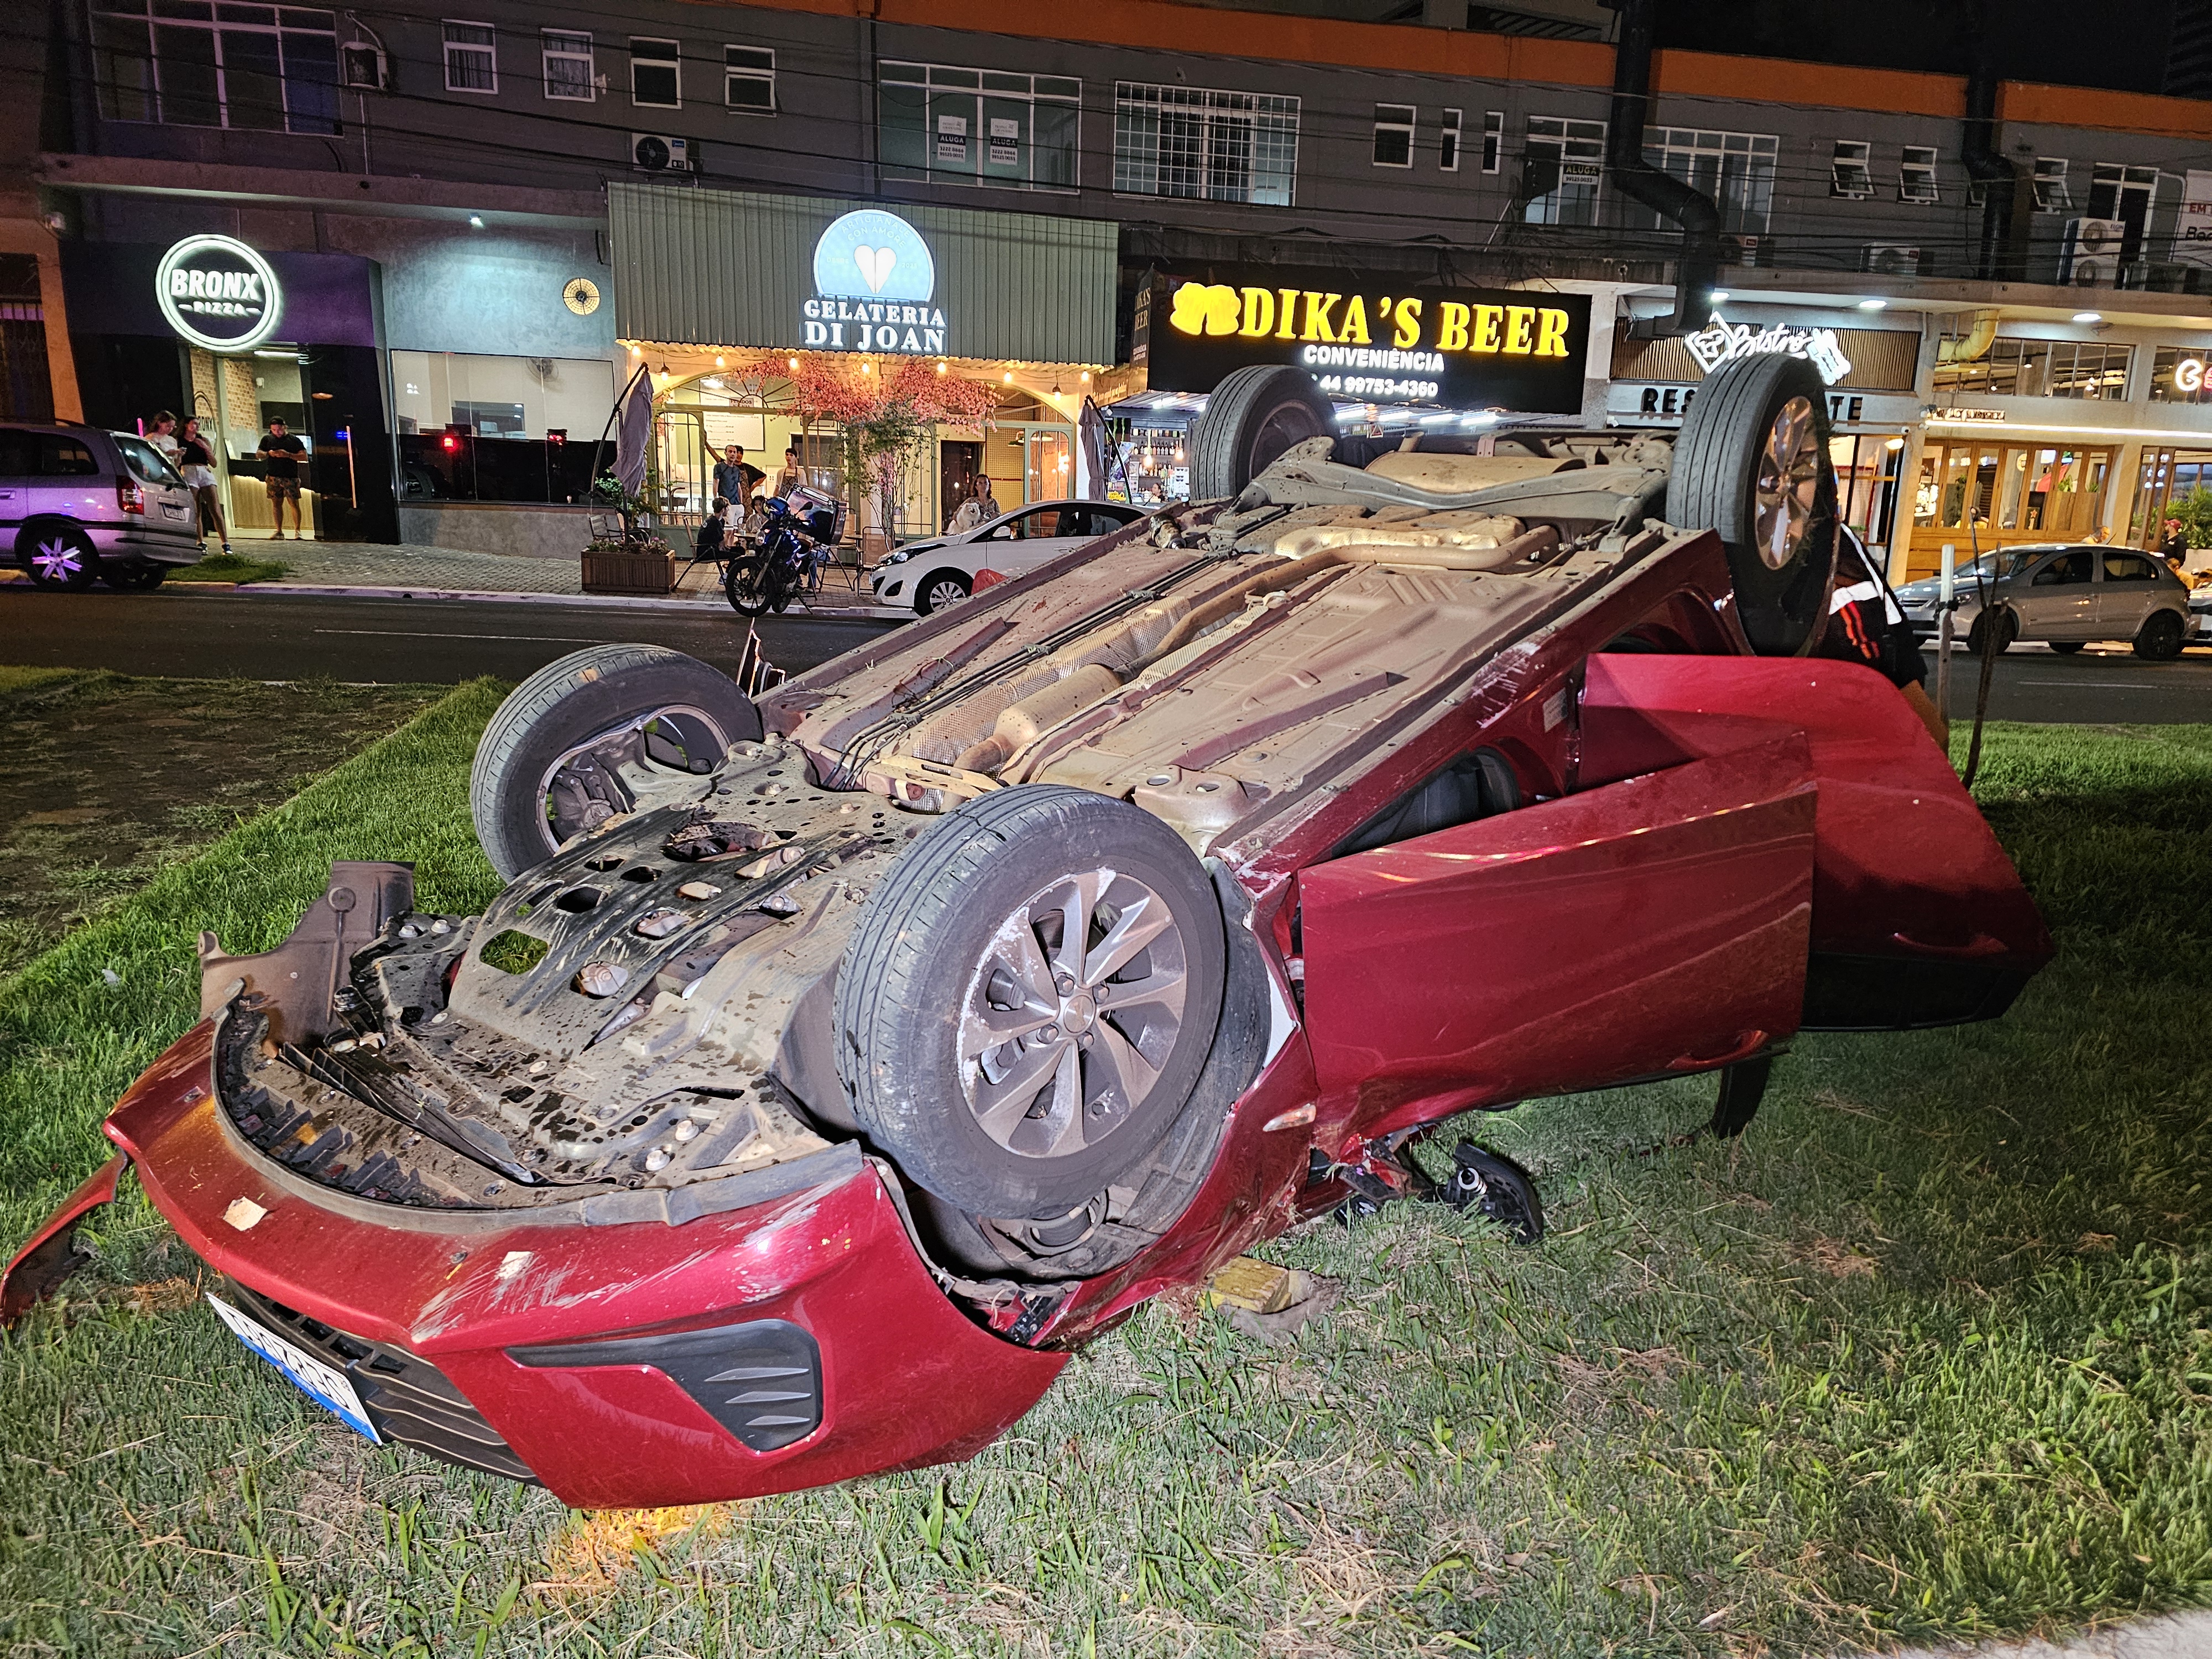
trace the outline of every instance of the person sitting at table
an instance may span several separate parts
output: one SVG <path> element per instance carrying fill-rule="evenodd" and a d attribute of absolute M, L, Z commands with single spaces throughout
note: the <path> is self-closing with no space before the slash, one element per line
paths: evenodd
<path fill-rule="evenodd" d="M 729 503 L 726 497 L 718 495 L 714 498 L 711 512 L 702 521 L 695 535 L 695 555 L 697 559 L 720 559 L 726 551 L 726 514 Z"/>

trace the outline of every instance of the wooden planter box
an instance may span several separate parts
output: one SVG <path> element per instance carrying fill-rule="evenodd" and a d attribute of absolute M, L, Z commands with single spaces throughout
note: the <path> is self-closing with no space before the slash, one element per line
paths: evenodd
<path fill-rule="evenodd" d="M 582 552 L 581 586 L 584 593 L 614 596 L 650 596 L 668 594 L 673 590 L 676 566 L 672 552 L 588 551 Z"/>

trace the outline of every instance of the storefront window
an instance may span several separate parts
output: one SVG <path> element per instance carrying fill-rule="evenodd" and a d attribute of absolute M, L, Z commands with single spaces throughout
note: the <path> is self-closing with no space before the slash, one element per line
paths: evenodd
<path fill-rule="evenodd" d="M 605 360 L 512 357 L 394 349 L 389 355 L 407 501 L 452 500 L 519 502 L 559 502 L 584 496 L 595 467 L 593 445 L 605 427 L 614 398 L 613 368 Z"/>
<path fill-rule="evenodd" d="M 2002 337 L 1994 341 L 1982 358 L 1966 362 L 1938 361 L 1932 384 L 1937 392 L 1975 395 L 2072 398 L 2100 400 L 2124 400 L 2134 348 L 2126 344 Z M 1942 337 L 1947 346 L 1965 337 L 1947 333 Z"/>
<path fill-rule="evenodd" d="M 338 133 L 337 46 L 331 11 L 264 5 L 213 4 L 210 0 L 155 0 L 149 19 L 148 0 L 94 0 L 92 37 L 100 112 L 108 119 L 319 134 Z"/>
<path fill-rule="evenodd" d="M 1293 201 L 1300 105 L 1298 97 L 1121 82 L 1116 84 L 1115 191 L 1126 193 L 1287 206 Z"/>
<path fill-rule="evenodd" d="M 2212 369 L 2212 349 L 2197 347 L 2161 346 L 2154 349 L 2149 397 L 2154 402 L 2202 404 L 2212 402 L 2212 386 L 2208 386 L 2208 371 Z"/>
<path fill-rule="evenodd" d="M 2142 453 L 2130 520 L 2129 541 L 2144 548 L 2161 549 L 2166 543 L 2165 520 L 2173 507 L 2200 489 L 2212 490 L 2212 449 L 2156 448 L 2147 447 Z"/>
<path fill-rule="evenodd" d="M 1996 532 L 2001 538 L 2064 538 L 2087 535 L 2102 526 L 2115 451 L 2108 447 L 2084 448 L 1972 441 L 1929 443 L 1924 451 L 1916 501 L 1915 526 L 1935 531 Z"/>
<path fill-rule="evenodd" d="M 879 67 L 880 164 L 884 177 L 1069 191 L 1075 189 L 1081 85 L 1079 80 L 908 63 L 885 63 Z"/>

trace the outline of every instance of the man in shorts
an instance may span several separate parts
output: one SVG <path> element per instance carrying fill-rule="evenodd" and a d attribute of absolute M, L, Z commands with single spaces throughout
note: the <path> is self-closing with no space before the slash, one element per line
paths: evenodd
<path fill-rule="evenodd" d="M 284 503 L 291 503 L 295 539 L 304 539 L 301 517 L 301 461 L 307 450 L 300 439 L 289 434 L 283 417 L 271 417 L 258 453 L 264 466 L 264 483 L 276 526 L 272 539 L 283 539 Z"/>

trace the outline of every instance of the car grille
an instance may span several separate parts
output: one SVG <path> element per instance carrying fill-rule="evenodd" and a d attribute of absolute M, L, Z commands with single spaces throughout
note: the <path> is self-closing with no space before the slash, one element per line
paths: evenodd
<path fill-rule="evenodd" d="M 404 1349 L 348 1335 L 228 1280 L 228 1291 L 242 1310 L 344 1373 L 352 1382 L 371 1421 L 381 1435 L 449 1462 L 534 1485 L 537 1478 L 454 1385 L 434 1365 Z"/>

